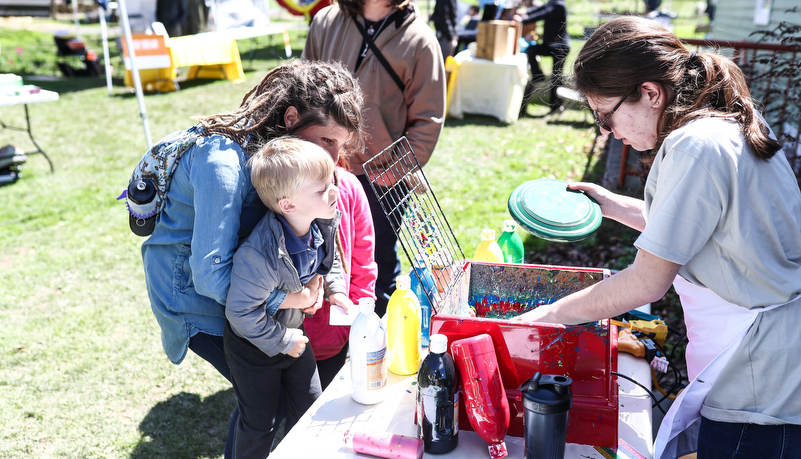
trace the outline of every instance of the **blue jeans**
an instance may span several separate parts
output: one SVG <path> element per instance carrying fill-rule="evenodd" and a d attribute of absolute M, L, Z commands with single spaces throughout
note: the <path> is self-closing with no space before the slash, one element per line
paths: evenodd
<path fill-rule="evenodd" d="M 764 425 L 720 422 L 702 418 L 700 427 L 698 443 L 698 459 L 748 459 L 759 458 L 782 459 L 795 459 L 801 457 L 801 425 L 784 424 L 780 425 Z"/>
<path fill-rule="evenodd" d="M 223 337 L 219 336 L 210 335 L 203 333 L 198 333 L 190 339 L 189 348 L 196 354 L 214 366 L 221 375 L 231 382 L 231 372 L 225 359 Z M 224 452 L 224 459 L 232 459 L 233 448 L 234 430 L 239 418 L 239 411 L 238 406 L 234 406 L 227 434 Z"/>
<path fill-rule="evenodd" d="M 283 395 L 287 410 L 285 432 L 289 432 L 298 420 L 313 403 L 322 392 L 312 349 L 308 347 L 300 357 L 294 358 L 284 354 L 279 354 L 273 357 L 268 356 L 246 339 L 238 337 L 227 323 L 224 333 L 225 354 L 230 368 L 240 414 L 234 437 L 234 459 L 262 459 L 269 456 L 279 423 L 277 418 L 280 396 Z"/>

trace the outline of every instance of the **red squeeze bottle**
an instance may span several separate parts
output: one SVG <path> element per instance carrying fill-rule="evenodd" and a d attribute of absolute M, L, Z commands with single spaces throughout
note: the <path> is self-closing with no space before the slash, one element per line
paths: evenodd
<path fill-rule="evenodd" d="M 345 432 L 344 437 L 345 444 L 353 448 L 354 452 L 390 459 L 422 459 L 424 452 L 424 445 L 423 440 L 413 437 L 389 433 L 383 433 L 353 432 L 349 430 Z"/>
<path fill-rule="evenodd" d="M 469 421 L 477 434 L 488 443 L 490 456 L 494 459 L 508 456 L 504 440 L 510 421 L 510 409 L 503 385 L 492 339 L 487 333 L 476 336 L 455 341 L 451 344 L 451 351 L 460 373 L 463 399 Z"/>

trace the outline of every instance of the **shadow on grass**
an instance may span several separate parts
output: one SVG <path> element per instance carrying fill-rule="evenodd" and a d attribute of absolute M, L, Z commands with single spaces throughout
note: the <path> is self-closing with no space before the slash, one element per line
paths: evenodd
<path fill-rule="evenodd" d="M 231 414 L 237 402 L 232 388 L 214 394 L 204 399 L 196 394 L 182 392 L 154 406 L 139 425 L 142 438 L 130 456 L 131 459 L 172 458 L 177 459 L 190 459 L 222 456 Z"/>

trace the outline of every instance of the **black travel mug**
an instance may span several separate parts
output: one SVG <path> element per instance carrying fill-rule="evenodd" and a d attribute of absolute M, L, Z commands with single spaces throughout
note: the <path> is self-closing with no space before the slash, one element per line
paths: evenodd
<path fill-rule="evenodd" d="M 568 412 L 572 405 L 571 378 L 559 375 L 543 375 L 539 371 L 521 385 L 523 407 L 525 408 L 524 423 L 524 439 L 525 459 L 563 459 L 565 450 Z"/>

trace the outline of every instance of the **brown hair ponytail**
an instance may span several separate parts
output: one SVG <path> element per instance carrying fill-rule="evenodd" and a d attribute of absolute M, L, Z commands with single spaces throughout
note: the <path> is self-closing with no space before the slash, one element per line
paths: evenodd
<path fill-rule="evenodd" d="M 580 93 L 600 97 L 621 97 L 644 82 L 651 81 L 659 84 L 666 92 L 669 101 L 662 114 L 662 125 L 654 150 L 658 150 L 667 135 L 674 130 L 695 119 L 706 117 L 720 117 L 734 120 L 740 124 L 743 135 L 756 156 L 764 160 L 770 159 L 780 148 L 778 141 L 769 137 L 769 130 L 758 114 L 741 70 L 726 57 L 709 53 L 692 54 L 676 36 L 655 21 L 636 17 L 624 17 L 614 19 L 601 26 L 588 40 L 574 63 L 574 86 Z M 642 97 L 638 89 L 629 96 L 633 101 Z"/>

